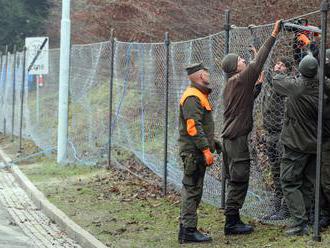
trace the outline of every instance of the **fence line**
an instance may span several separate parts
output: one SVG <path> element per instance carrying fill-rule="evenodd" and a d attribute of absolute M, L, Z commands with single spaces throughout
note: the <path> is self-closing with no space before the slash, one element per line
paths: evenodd
<path fill-rule="evenodd" d="M 226 42 L 226 31 L 197 39 L 170 43 L 168 47 L 163 43 L 145 43 L 110 41 L 84 45 L 73 45 L 71 51 L 70 95 L 68 156 L 67 162 L 87 165 L 104 164 L 110 159 L 115 163 L 122 163 L 127 157 L 121 150 L 131 151 L 149 168 L 162 178 L 164 174 L 164 165 L 168 166 L 166 173 L 168 182 L 180 188 L 182 173 L 181 162 L 177 151 L 179 98 L 189 83 L 184 69 L 187 64 L 202 61 L 210 68 L 210 80 L 214 89 L 211 95 L 211 102 L 214 107 L 214 114 L 216 126 L 216 136 L 220 136 L 222 125 L 223 102 L 221 96 L 225 80 L 219 64 L 226 52 L 236 52 L 248 61 L 252 59 L 249 47 L 257 39 L 260 44 L 268 38 L 271 32 L 272 25 L 261 25 L 253 28 L 253 32 L 247 28 L 230 29 L 229 50 L 225 52 Z M 4 124 L 0 124 L 0 131 L 13 130 L 14 135 L 19 136 L 21 131 L 24 138 L 32 140 L 41 150 L 49 151 L 56 147 L 57 131 L 59 64 L 59 49 L 49 49 L 49 75 L 43 75 L 44 86 L 37 86 L 35 77 L 28 75 L 24 81 L 24 52 L 17 53 L 15 63 L 13 54 L 2 55 L 0 105 L 3 110 L 0 114 L 0 122 L 7 120 Z M 266 136 L 263 126 L 265 119 L 275 122 L 274 113 L 265 114 L 263 105 L 267 100 L 272 99 L 279 104 L 280 99 L 273 99 L 270 85 L 266 83 L 256 101 L 254 113 L 255 125 L 251 135 L 251 154 L 252 160 L 250 188 L 244 209 L 245 213 L 257 218 L 265 214 L 271 203 L 273 185 L 270 176 L 269 159 L 265 151 L 265 140 Z M 219 206 L 221 202 L 222 177 L 221 173 L 222 163 L 220 157 L 214 166 L 208 170 L 205 182 L 204 200 Z M 280 35 L 265 65 L 265 71 L 269 72 L 279 55 L 291 58 L 293 53 L 292 48 L 293 33 L 284 30 Z M 320 12 L 316 11 L 302 16 L 309 19 L 311 23 L 318 24 Z M 11 123 L 20 123 L 21 108 L 23 108 L 22 129 L 16 124 L 13 128 Z M 164 122 L 168 107 L 168 125 Z M 15 71 L 15 87 L 13 87 L 13 71 Z M 112 150 L 110 156 L 108 150 L 110 141 Z M 19 98 L 24 99 L 24 104 L 19 103 Z M 167 149 L 163 143 L 167 139 Z M 17 96 L 13 99 L 12 92 Z M 111 100 L 109 91 L 113 94 Z M 111 131 L 109 140 L 109 127 Z M 167 126 L 168 132 L 164 132 Z"/>

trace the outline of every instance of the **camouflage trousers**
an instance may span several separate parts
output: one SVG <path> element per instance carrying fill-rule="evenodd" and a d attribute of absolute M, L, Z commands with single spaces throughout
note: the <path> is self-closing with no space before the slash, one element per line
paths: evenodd
<path fill-rule="evenodd" d="M 322 162 L 321 169 L 321 195 L 320 199 L 321 209 L 321 214 L 323 215 L 330 216 L 330 142 L 326 142 L 323 146 Z"/>
<path fill-rule="evenodd" d="M 203 192 L 203 187 L 206 168 L 205 160 L 201 152 L 197 152 L 195 153 L 184 153 L 180 155 L 182 159 L 184 167 L 184 174 L 182 182 L 182 201 L 180 213 L 180 223 L 186 228 L 193 228 L 197 227 L 198 218 L 197 215 L 197 210 L 201 201 Z"/>
<path fill-rule="evenodd" d="M 284 152 L 281 163 L 281 183 L 285 200 L 295 225 L 299 225 L 308 222 L 308 212 L 311 211 L 313 199 L 314 199 L 315 170 L 316 154 L 308 154 L 300 152 L 295 151 L 285 146 L 284 147 Z"/>
<path fill-rule="evenodd" d="M 228 139 L 223 139 L 223 155 L 225 168 L 226 172 L 227 186 L 227 196 L 225 206 L 225 215 L 234 215 L 239 214 L 239 211 L 242 207 L 246 197 L 248 189 L 249 182 L 250 166 L 250 157 L 248 145 L 248 135 L 245 135 L 232 140 Z"/>
<path fill-rule="evenodd" d="M 266 152 L 268 157 L 270 168 L 271 170 L 274 188 L 274 194 L 275 200 L 280 200 L 283 198 L 283 194 L 280 179 L 280 169 L 281 159 L 283 147 L 281 143 L 280 142 L 280 133 L 276 132 L 267 132 L 266 141 Z"/>

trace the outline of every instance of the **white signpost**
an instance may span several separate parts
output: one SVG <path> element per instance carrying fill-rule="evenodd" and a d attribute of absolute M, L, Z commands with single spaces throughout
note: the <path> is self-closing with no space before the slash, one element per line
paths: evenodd
<path fill-rule="evenodd" d="M 29 72 L 30 75 L 35 75 L 48 74 L 49 54 L 48 56 L 49 46 L 49 41 L 48 37 L 30 37 L 25 39 L 25 44 L 27 51 L 27 55 L 26 66 L 29 67 L 40 49 L 40 48 L 46 39 L 48 39 L 47 40 L 44 46 Z"/>
<path fill-rule="evenodd" d="M 49 45 L 49 41 L 48 37 L 30 37 L 25 39 L 25 45 L 27 50 L 26 57 L 26 68 L 29 75 L 35 75 L 40 76 L 44 74 L 48 74 L 48 60 L 49 58 L 48 53 Z M 35 80 L 36 92 L 36 120 L 39 125 L 39 114 L 40 110 L 39 101 L 39 84 Z"/>

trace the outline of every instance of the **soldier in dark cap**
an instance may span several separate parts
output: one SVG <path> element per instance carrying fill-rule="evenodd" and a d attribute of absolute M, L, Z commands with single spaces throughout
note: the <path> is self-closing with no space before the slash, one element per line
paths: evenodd
<path fill-rule="evenodd" d="M 287 96 L 286 107 L 286 112 L 281 137 L 281 142 L 284 146 L 284 151 L 281 163 L 281 173 L 280 178 L 284 197 L 287 204 L 294 223 L 287 229 L 286 234 L 291 236 L 308 234 L 308 218 L 312 207 L 312 203 L 314 196 L 315 170 L 317 135 L 318 105 L 318 89 L 319 81 L 317 76 L 318 68 L 318 61 L 311 55 L 306 55 L 299 64 L 299 71 L 301 76 L 297 78 L 289 78 L 282 75 L 277 75 L 273 81 L 274 90 L 279 94 Z"/>
<path fill-rule="evenodd" d="M 216 150 L 220 152 L 221 145 L 214 140 L 214 123 L 212 115 L 212 107 L 208 98 L 211 91 L 209 83 L 209 74 L 208 69 L 201 63 L 189 65 L 186 69 L 191 85 L 185 91 L 182 96 L 180 101 L 179 120 L 179 139 L 178 139 L 180 155 L 182 159 L 184 167 L 184 174 L 182 182 L 182 202 L 180 214 L 180 228 L 178 237 L 179 243 L 198 242 L 208 242 L 212 240 L 209 236 L 198 231 L 197 226 L 197 209 L 201 201 L 203 190 L 203 185 L 206 168 L 214 163 L 214 157 L 212 153 Z"/>
<path fill-rule="evenodd" d="M 254 102 L 254 92 L 255 84 L 262 70 L 264 64 L 275 42 L 277 36 L 280 31 L 280 21 L 276 21 L 271 37 L 268 38 L 258 52 L 255 59 L 247 66 L 245 60 L 236 54 L 227 54 L 222 61 L 222 68 L 228 79 L 225 86 L 224 93 L 224 127 L 222 132 L 225 163 L 228 181 L 228 190 L 227 199 L 225 205 L 225 212 L 226 220 L 224 230 L 225 235 L 240 234 L 247 234 L 253 232 L 253 226 L 245 224 L 241 221 L 239 211 L 242 207 L 248 190 L 250 169 L 250 157 L 248 145 L 248 136 L 252 129 L 253 123 L 252 114 Z"/>
<path fill-rule="evenodd" d="M 267 220 L 281 220 L 289 217 L 289 213 L 285 201 L 283 201 L 283 194 L 280 182 L 280 165 L 283 146 L 279 141 L 284 119 L 285 105 L 285 96 L 281 95 L 274 91 L 273 86 L 273 77 L 279 74 L 288 75 L 291 73 L 293 61 L 284 57 L 278 58 L 272 72 L 267 74 L 267 83 L 262 105 L 263 126 L 266 131 L 266 151 L 272 175 L 273 181 L 274 196 L 272 200 L 274 205 L 274 210 L 262 219 Z"/>

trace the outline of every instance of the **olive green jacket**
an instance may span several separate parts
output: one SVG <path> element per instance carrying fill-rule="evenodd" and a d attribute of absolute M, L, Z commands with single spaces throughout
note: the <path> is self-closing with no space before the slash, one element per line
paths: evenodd
<path fill-rule="evenodd" d="M 214 122 L 212 114 L 212 107 L 208 99 L 208 94 L 199 85 L 192 83 L 190 87 L 187 88 L 182 97 L 180 101 L 179 120 L 179 137 L 178 141 L 180 154 L 184 152 L 194 152 L 198 151 L 200 152 L 208 148 L 214 153 L 215 148 L 214 137 Z"/>

